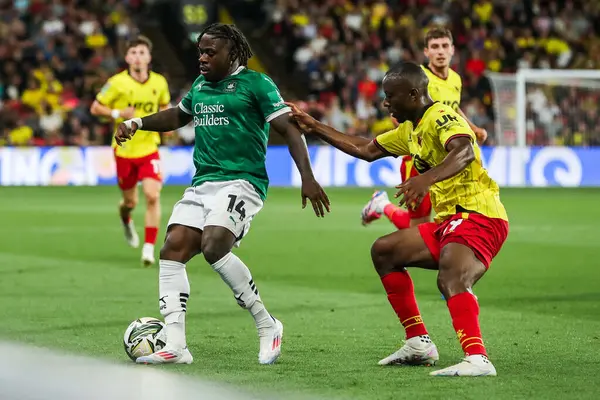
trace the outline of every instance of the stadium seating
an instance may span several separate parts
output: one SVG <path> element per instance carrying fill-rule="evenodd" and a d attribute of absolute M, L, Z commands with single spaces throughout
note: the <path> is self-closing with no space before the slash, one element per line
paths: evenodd
<path fill-rule="evenodd" d="M 600 69 L 600 3 L 556 0 L 537 2 L 510 0 L 366 0 L 279 0 L 266 7 L 270 12 L 273 47 L 290 74 L 301 74 L 307 81 L 308 95 L 301 103 L 313 115 L 350 134 L 368 136 L 385 131 L 392 126 L 386 110 L 382 109 L 380 83 L 386 68 L 400 60 L 425 61 L 422 51 L 424 32 L 432 25 L 446 25 L 454 32 L 457 50 L 452 67 L 463 76 L 463 110 L 478 125 L 486 128 L 490 134 L 489 144 L 495 144 L 493 91 L 485 72 L 513 72 L 520 68 L 559 68 Z M 124 41 L 138 31 L 129 14 L 142 4 L 141 0 L 61 1 L 22 0 L 6 3 L 0 22 L 0 145 L 106 144 L 110 139 L 110 124 L 91 116 L 88 111 L 89 104 L 105 80 L 123 66 L 121 57 Z M 600 116 L 588 106 L 598 102 L 598 90 L 553 88 L 542 92 L 548 109 L 556 110 L 548 123 L 548 112 L 530 108 L 528 112 L 535 128 L 528 130 L 528 144 L 591 145 L 600 143 Z M 174 88 L 174 102 L 185 88 Z"/>
<path fill-rule="evenodd" d="M 8 7 L 2 10 L 3 17 L 0 21 L 0 102 L 0 145 L 77 145 L 106 144 L 110 139 L 110 128 L 106 121 L 99 121 L 90 115 L 88 109 L 96 94 L 109 76 L 120 69 L 124 43 L 129 37 L 138 33 L 136 26 L 128 16 L 131 10 L 139 6 L 140 1 L 32 1 L 10 1 Z"/>
<path fill-rule="evenodd" d="M 463 109 L 472 120 L 492 133 L 489 144 L 493 144 L 494 117 L 492 91 L 484 72 L 515 72 L 517 68 L 563 68 L 600 69 L 600 6 L 594 2 L 550 1 L 535 2 L 502 0 L 461 0 L 447 1 L 425 0 L 384 1 L 310 0 L 281 0 L 271 14 L 274 43 L 283 53 L 288 71 L 304 74 L 308 80 L 312 101 L 306 106 L 317 116 L 337 127 L 358 135 L 376 134 L 390 127 L 389 122 L 379 104 L 382 97 L 380 83 L 384 72 L 389 65 L 401 60 L 425 61 L 422 51 L 424 33 L 430 26 L 443 25 L 452 29 L 457 49 L 452 66 L 463 78 Z M 589 138 L 570 132 L 572 126 L 588 131 L 600 125 L 597 113 L 587 113 L 584 119 L 570 112 L 573 105 L 585 103 L 590 94 L 576 91 L 570 101 L 558 101 L 563 117 L 578 120 L 577 126 L 562 122 L 556 126 L 569 126 L 553 135 L 530 132 L 535 144 L 562 143 L 575 145 L 596 144 L 600 138 L 597 133 Z"/>

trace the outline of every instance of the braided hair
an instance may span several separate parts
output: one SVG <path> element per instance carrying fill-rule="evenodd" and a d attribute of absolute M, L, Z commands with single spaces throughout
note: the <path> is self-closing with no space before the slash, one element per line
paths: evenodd
<path fill-rule="evenodd" d="M 247 66 L 249 60 L 253 55 L 251 48 L 245 36 L 235 25 L 229 24 L 213 23 L 205 28 L 199 35 L 196 43 L 199 44 L 202 37 L 206 34 L 215 38 L 228 40 L 231 45 L 232 55 L 233 59 L 237 59 L 240 65 Z"/>

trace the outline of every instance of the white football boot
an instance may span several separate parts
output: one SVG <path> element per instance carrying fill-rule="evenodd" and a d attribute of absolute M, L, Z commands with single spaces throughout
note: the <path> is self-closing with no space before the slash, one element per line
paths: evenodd
<path fill-rule="evenodd" d="M 283 334 L 283 324 L 278 320 L 272 317 L 275 323 L 272 328 L 264 330 L 259 336 L 260 350 L 259 349 L 258 359 L 260 364 L 272 364 L 277 360 L 281 353 L 281 349 Z"/>
<path fill-rule="evenodd" d="M 130 219 L 129 223 L 123 225 L 124 230 L 125 238 L 128 244 L 133 248 L 138 248 L 139 246 L 140 241 L 134 224 L 133 219 Z"/>
<path fill-rule="evenodd" d="M 155 262 L 154 249 L 154 245 L 150 243 L 146 243 L 143 245 L 142 252 L 141 261 L 143 265 L 147 267 L 153 265 Z"/>
<path fill-rule="evenodd" d="M 398 350 L 389 356 L 383 359 L 378 362 L 379 365 L 417 365 L 434 366 L 439 359 L 439 356 L 437 348 L 426 334 L 424 335 L 411 338 L 405 341 L 405 344 Z"/>
<path fill-rule="evenodd" d="M 147 356 L 138 357 L 136 360 L 136 363 L 141 364 L 190 364 L 193 362 L 193 358 L 187 347 L 179 350 L 173 348 L 169 348 L 168 346 L 161 350 Z"/>
<path fill-rule="evenodd" d="M 362 224 L 366 226 L 368 224 L 380 218 L 384 211 L 385 206 L 390 203 L 390 201 L 387 192 L 383 191 L 375 191 L 371 199 L 364 207 L 361 214 L 361 218 Z"/>
<path fill-rule="evenodd" d="M 429 374 L 432 376 L 447 376 L 445 377 L 464 376 L 474 377 L 483 376 L 497 376 L 496 369 L 486 356 L 482 355 L 473 355 L 464 357 L 463 361 L 455 365 L 439 370 L 434 371 Z"/>

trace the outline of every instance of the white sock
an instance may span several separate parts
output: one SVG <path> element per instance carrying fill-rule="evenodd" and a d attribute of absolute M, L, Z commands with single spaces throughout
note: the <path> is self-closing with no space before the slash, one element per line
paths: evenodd
<path fill-rule="evenodd" d="M 161 259 L 159 263 L 159 290 L 160 296 L 159 303 L 160 311 L 165 320 L 166 328 L 167 344 L 178 349 L 186 348 L 185 323 L 185 315 L 187 308 L 187 302 L 189 298 L 190 287 L 185 268 L 185 264 L 174 261 L 166 260 Z"/>
<path fill-rule="evenodd" d="M 248 309 L 255 321 L 259 336 L 266 330 L 273 327 L 274 321 L 266 309 L 263 303 L 255 284 L 254 283 L 250 271 L 247 267 L 237 256 L 230 252 L 211 266 L 218 273 L 219 273 L 224 282 L 231 288 L 238 303 L 242 308 Z"/>

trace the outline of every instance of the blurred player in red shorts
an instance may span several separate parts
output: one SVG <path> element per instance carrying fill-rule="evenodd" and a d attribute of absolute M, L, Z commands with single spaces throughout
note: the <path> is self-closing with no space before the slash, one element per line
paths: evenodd
<path fill-rule="evenodd" d="M 137 183 L 141 182 L 146 201 L 145 230 L 144 244 L 141 258 L 143 265 L 150 265 L 155 262 L 154 247 L 157 237 L 160 220 L 160 194 L 162 187 L 159 152 L 160 136 L 157 132 L 138 130 L 131 141 L 118 147 L 113 137 L 113 145 L 115 157 L 118 185 L 122 192 L 122 199 L 119 206 L 119 212 L 124 229 L 126 241 L 131 247 L 138 248 L 139 238 L 130 214 L 138 203 Z M 108 80 L 92 104 L 91 111 L 93 115 L 113 118 L 116 126 L 122 121 L 135 117 L 143 117 L 167 108 L 170 101 L 168 85 L 164 77 L 150 70 L 152 44 L 147 38 L 140 36 L 129 42 L 127 46 L 125 59 L 128 65 L 128 69 L 113 76 Z"/>
<path fill-rule="evenodd" d="M 475 134 L 464 118 L 449 106 L 432 100 L 428 94 L 428 77 L 416 63 L 404 62 L 388 71 L 383 81 L 384 105 L 400 123 L 398 127 L 379 136 L 373 140 L 344 134 L 314 119 L 296 107 L 292 108 L 293 116 L 304 131 L 315 135 L 349 155 L 371 162 L 383 157 L 412 155 L 413 166 L 419 173 L 397 186 L 401 203 L 417 206 L 429 195 L 436 214 L 435 222 L 429 222 L 397 231 L 377 239 L 371 248 L 372 261 L 386 291 L 388 299 L 405 331 L 406 341 L 401 348 L 379 362 L 380 365 L 408 364 L 433 365 L 439 360 L 438 350 L 430 338 L 417 304 L 412 279 L 406 269 L 410 267 L 438 270 L 437 285 L 447 302 L 453 326 L 465 355 L 463 362 L 432 372 L 432 376 L 496 376 L 496 369 L 488 359 L 479 324 L 479 304 L 471 289 L 485 274 L 492 260 L 500 250 L 508 234 L 508 217 L 499 195 L 499 188 L 482 165 L 481 154 Z"/>
<path fill-rule="evenodd" d="M 409 207 L 405 210 L 391 203 L 386 192 L 382 190 L 375 192 L 371 199 L 363 209 L 361 215 L 361 219 L 364 226 L 380 218 L 383 213 L 398 229 L 403 229 L 419 225 L 419 224 L 429 222 L 432 210 L 432 206 L 429 193 L 417 207 Z M 413 166 L 413 160 L 411 156 L 403 156 L 400 168 L 400 173 L 403 183 L 410 178 L 418 175 L 417 170 Z"/>
<path fill-rule="evenodd" d="M 431 98 L 435 101 L 439 101 L 451 107 L 464 118 L 477 137 L 478 144 L 482 144 L 487 138 L 486 130 L 477 126 L 470 121 L 460 109 L 462 82 L 460 75 L 450 68 L 451 61 L 454 54 L 453 36 L 447 28 L 433 28 L 427 32 L 425 39 L 424 55 L 428 58 L 428 64 L 421 67 L 429 79 L 428 90 Z M 429 195 L 425 197 L 420 205 L 415 209 L 410 206 L 405 210 L 391 203 L 386 192 L 382 191 L 376 191 L 369 202 L 363 209 L 361 216 L 363 226 L 368 224 L 384 215 L 399 229 L 403 229 L 418 225 L 425 222 L 429 222 L 432 208 Z M 402 158 L 401 175 L 402 182 L 419 174 L 413 166 L 413 158 L 409 155 Z"/>

